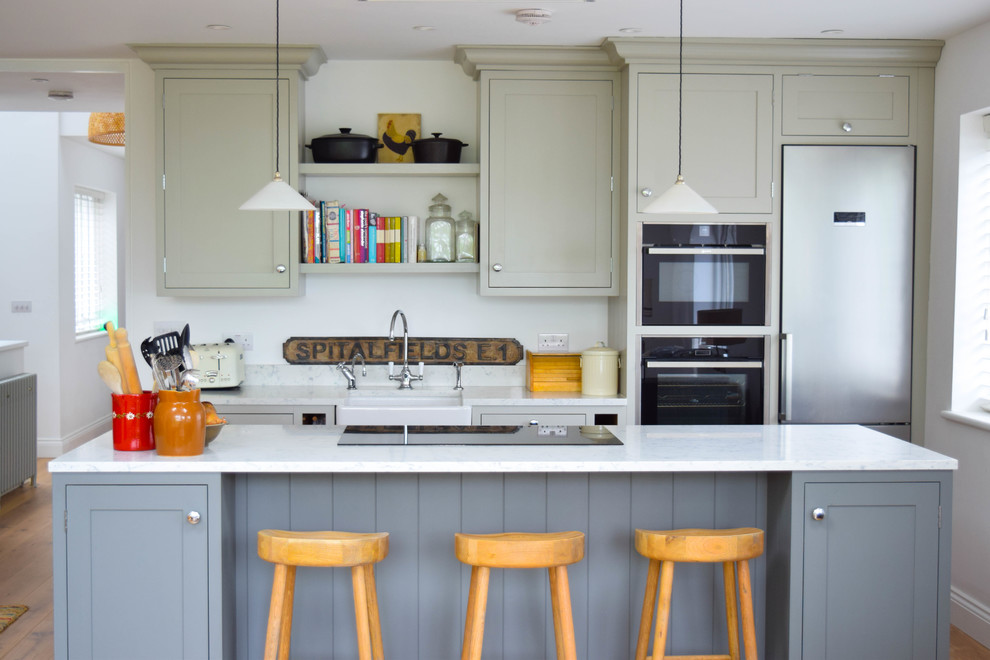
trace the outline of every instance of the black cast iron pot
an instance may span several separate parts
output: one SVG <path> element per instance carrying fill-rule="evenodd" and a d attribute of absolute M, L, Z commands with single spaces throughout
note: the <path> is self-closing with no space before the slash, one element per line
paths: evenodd
<path fill-rule="evenodd" d="M 413 141 L 412 146 L 415 163 L 460 163 L 461 148 L 469 145 L 456 139 L 441 138 L 442 133 L 432 133 L 433 137 Z"/>
<path fill-rule="evenodd" d="M 377 149 L 383 146 L 374 138 L 366 135 L 352 134 L 350 128 L 340 128 L 340 134 L 328 135 L 313 139 L 306 147 L 312 150 L 314 163 L 374 163 L 377 159 Z"/>

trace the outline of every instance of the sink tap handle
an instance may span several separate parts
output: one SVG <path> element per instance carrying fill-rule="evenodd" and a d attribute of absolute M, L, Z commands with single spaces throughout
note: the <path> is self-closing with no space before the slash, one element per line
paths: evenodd
<path fill-rule="evenodd" d="M 419 361 L 418 365 L 419 367 L 419 371 L 418 378 L 419 380 L 423 380 L 424 374 L 424 364 L 426 364 L 422 361 Z"/>
<path fill-rule="evenodd" d="M 393 378 L 393 374 L 394 362 L 389 360 L 388 365 L 388 376 L 391 381 Z"/>
<path fill-rule="evenodd" d="M 462 368 L 465 363 L 454 361 L 453 364 L 456 374 L 456 382 L 453 388 L 455 390 L 463 390 L 462 381 L 461 383 Z"/>

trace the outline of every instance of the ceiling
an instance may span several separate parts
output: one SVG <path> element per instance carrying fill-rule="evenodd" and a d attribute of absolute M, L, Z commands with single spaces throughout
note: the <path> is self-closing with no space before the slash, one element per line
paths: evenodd
<path fill-rule="evenodd" d="M 313 0 L 280 0 L 280 38 L 283 44 L 320 44 L 329 59 L 418 59 L 451 60 L 456 44 L 596 45 L 609 36 L 668 37 L 677 36 L 677 0 Z M 5 3 L 0 30 L 0 58 L 132 58 L 128 43 L 274 43 L 275 0 L 32 0 Z M 685 5 L 685 35 L 689 37 L 800 38 L 944 39 L 990 19 L 990 4 L 985 0 L 686 0 Z M 0 74 L 0 109 L 9 109 L 25 91 L 36 96 L 42 84 L 11 72 Z M 86 76 L 73 80 L 71 74 L 61 74 L 65 79 L 51 79 L 46 89 L 72 88 L 78 96 L 106 94 L 106 82 Z M 528 7 L 552 11 L 551 21 L 537 27 L 515 21 L 515 12 Z M 206 28 L 218 24 L 230 27 L 222 30 Z M 822 34 L 827 30 L 842 30 L 841 34 Z"/>

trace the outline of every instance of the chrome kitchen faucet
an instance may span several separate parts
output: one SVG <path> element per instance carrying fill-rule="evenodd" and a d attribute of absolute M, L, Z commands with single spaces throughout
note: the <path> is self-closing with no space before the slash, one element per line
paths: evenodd
<path fill-rule="evenodd" d="M 401 381 L 398 389 L 412 389 L 411 381 L 416 380 L 423 381 L 424 362 L 419 362 L 420 372 L 418 375 L 413 375 L 409 369 L 408 358 L 408 326 L 406 317 L 402 310 L 398 309 L 392 315 L 388 340 L 395 341 L 394 333 L 396 318 L 401 315 L 403 331 L 403 358 L 402 369 L 398 375 L 392 374 L 394 362 L 389 360 L 388 365 L 388 379 Z"/>
<path fill-rule="evenodd" d="M 359 358 L 362 364 L 362 376 L 367 376 L 365 361 L 363 354 L 358 351 L 352 358 L 350 367 L 343 361 L 337 365 L 337 369 L 341 371 L 347 381 L 347 390 L 353 390 L 357 389 L 355 372 L 356 362 Z"/>

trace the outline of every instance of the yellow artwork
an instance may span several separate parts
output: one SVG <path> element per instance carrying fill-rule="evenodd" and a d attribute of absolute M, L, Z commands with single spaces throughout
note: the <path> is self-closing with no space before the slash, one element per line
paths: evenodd
<path fill-rule="evenodd" d="M 410 163 L 414 162 L 412 147 L 412 141 L 420 138 L 421 124 L 421 114 L 409 114 L 379 113 L 378 118 L 378 138 L 385 146 L 379 150 L 378 163 Z"/>

